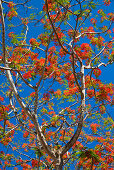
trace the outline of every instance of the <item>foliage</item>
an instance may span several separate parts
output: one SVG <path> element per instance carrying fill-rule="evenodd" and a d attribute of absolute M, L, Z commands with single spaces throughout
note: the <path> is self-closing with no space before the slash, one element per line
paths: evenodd
<path fill-rule="evenodd" d="M 4 148 L 0 150 L 0 165 L 1 169 L 21 169 L 25 170 L 34 169 L 54 169 L 58 170 L 71 168 L 78 169 L 103 169 L 101 170 L 113 169 L 113 146 L 114 140 L 112 131 L 114 125 L 112 117 L 112 108 L 114 104 L 114 88 L 113 83 L 106 83 L 104 78 L 101 77 L 104 71 L 103 67 L 106 66 L 107 72 L 114 60 L 113 38 L 114 28 L 113 30 L 114 14 L 110 10 L 113 3 L 109 0 L 91 0 L 86 1 L 74 0 L 41 0 L 38 11 L 32 1 L 18 2 L 18 0 L 8 1 L 0 1 L 0 26 L 1 30 L 0 67 L 1 84 L 0 99 L 0 145 Z"/>

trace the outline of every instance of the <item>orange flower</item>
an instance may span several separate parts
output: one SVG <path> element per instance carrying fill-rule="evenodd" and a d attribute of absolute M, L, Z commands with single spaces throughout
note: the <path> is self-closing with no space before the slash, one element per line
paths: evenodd
<path fill-rule="evenodd" d="M 11 32 L 8 34 L 9 38 L 13 38 L 14 36 L 14 32 Z"/>
<path fill-rule="evenodd" d="M 103 1 L 106 6 L 109 6 L 111 2 L 109 1 L 111 0 L 105 0 Z"/>
<path fill-rule="evenodd" d="M 95 123 L 92 123 L 91 126 L 92 131 L 95 132 L 97 131 L 97 127 L 101 126 Z"/>
<path fill-rule="evenodd" d="M 113 162 L 114 161 L 113 157 L 109 156 L 107 158 L 107 164 L 109 164 Z"/>
<path fill-rule="evenodd" d="M 38 160 L 32 160 L 32 167 L 38 167 Z"/>
<path fill-rule="evenodd" d="M 75 141 L 77 142 L 73 145 L 73 150 L 76 146 L 77 147 L 80 149 L 82 149 L 83 147 L 83 146 L 79 141 Z"/>
<path fill-rule="evenodd" d="M 34 128 L 34 124 L 30 123 L 29 122 L 29 126 L 30 130 L 32 128 Z"/>
<path fill-rule="evenodd" d="M 103 137 L 97 137 L 98 142 L 103 143 L 105 140 Z"/>
<path fill-rule="evenodd" d="M 97 20 L 93 18 L 90 19 L 90 20 L 92 24 L 96 24 L 97 22 Z"/>
<path fill-rule="evenodd" d="M 38 45 L 38 43 L 35 38 L 31 38 L 29 41 L 31 45 Z"/>
<path fill-rule="evenodd" d="M 87 43 L 82 43 L 81 46 L 81 50 L 86 50 L 87 51 L 91 50 L 91 48 L 89 44 Z"/>
<path fill-rule="evenodd" d="M 25 142 L 22 146 L 22 148 L 25 148 L 27 145 Z"/>
<path fill-rule="evenodd" d="M 35 95 L 35 92 L 33 92 L 29 95 L 32 97 L 36 96 Z"/>
<path fill-rule="evenodd" d="M 26 79 L 28 79 L 32 77 L 32 74 L 30 73 L 34 73 L 32 71 L 28 71 L 28 72 L 23 74 L 23 77 Z"/>
<path fill-rule="evenodd" d="M 14 5 L 16 5 L 12 2 L 9 2 L 8 5 L 9 8 L 13 8 Z"/>
<path fill-rule="evenodd" d="M 93 89 L 89 89 L 85 92 L 87 92 L 87 94 L 91 99 L 94 95 L 94 90 Z"/>
<path fill-rule="evenodd" d="M 4 98 L 0 96 L 0 101 L 4 101 Z"/>
<path fill-rule="evenodd" d="M 58 89 L 58 90 L 53 93 L 56 94 L 56 95 L 61 96 L 61 90 Z"/>
<path fill-rule="evenodd" d="M 43 99 L 49 101 L 50 97 L 50 94 L 48 93 L 44 93 L 43 95 Z"/>
<path fill-rule="evenodd" d="M 13 11 L 9 11 L 7 15 L 11 21 L 12 17 L 15 17 L 13 16 L 17 17 L 17 15 L 18 15 L 16 11 L 15 10 Z"/>
<path fill-rule="evenodd" d="M 97 77 L 101 75 L 101 71 L 98 67 L 97 69 L 94 69 L 93 74 Z"/>
<path fill-rule="evenodd" d="M 29 132 L 25 131 L 23 135 L 24 138 L 27 138 L 29 134 Z"/>

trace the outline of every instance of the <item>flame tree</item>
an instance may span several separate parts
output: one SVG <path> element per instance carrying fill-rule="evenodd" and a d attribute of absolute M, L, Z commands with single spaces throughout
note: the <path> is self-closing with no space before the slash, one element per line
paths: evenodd
<path fill-rule="evenodd" d="M 43 0 L 35 3 L 29 0 L 23 1 L 14 0 L 10 2 L 4 0 L 0 0 L 0 27 L 1 31 L 0 52 L 0 74 L 1 78 L 0 91 L 0 145 L 2 148 L 0 151 L 0 164 L 1 169 L 21 169 L 25 170 L 34 169 L 52 169 L 59 170 L 72 168 L 77 169 L 103 169 L 101 170 L 113 169 L 113 141 L 112 130 L 113 126 L 112 113 L 112 107 L 114 104 L 113 91 L 114 93 L 113 84 L 105 82 L 105 76 L 102 78 L 104 67 L 107 72 L 114 60 L 113 41 L 112 33 L 114 32 L 113 27 L 114 15 L 111 10 L 112 3 L 108 0 L 57 0 Z"/>

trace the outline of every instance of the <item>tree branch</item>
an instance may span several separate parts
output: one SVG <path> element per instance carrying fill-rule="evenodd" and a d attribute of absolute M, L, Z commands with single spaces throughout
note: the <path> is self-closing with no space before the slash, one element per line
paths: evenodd
<path fill-rule="evenodd" d="M 65 49 L 60 40 L 57 34 L 56 30 L 50 17 L 50 15 L 48 9 L 48 5 L 47 0 L 45 0 L 46 10 L 48 17 L 50 21 L 50 23 L 55 34 L 58 42 L 61 47 L 66 53 L 71 55 L 71 51 L 70 53 L 69 51 Z"/>

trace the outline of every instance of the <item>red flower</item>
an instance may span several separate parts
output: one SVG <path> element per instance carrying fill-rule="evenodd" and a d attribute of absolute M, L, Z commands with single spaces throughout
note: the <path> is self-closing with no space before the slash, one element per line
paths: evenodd
<path fill-rule="evenodd" d="M 4 107 L 4 111 L 9 111 L 9 107 L 5 106 Z"/>
<path fill-rule="evenodd" d="M 48 51 L 49 52 L 55 52 L 56 51 L 56 47 L 54 46 L 53 46 L 49 48 Z"/>
<path fill-rule="evenodd" d="M 61 96 L 61 90 L 58 89 L 58 90 L 53 93 L 56 95 Z"/>
<path fill-rule="evenodd" d="M 100 14 L 104 11 L 101 9 L 100 8 L 97 12 L 99 13 L 97 14 Z"/>
<path fill-rule="evenodd" d="M 110 86 L 108 85 L 99 84 L 99 92 L 96 92 L 96 95 L 99 100 L 106 100 L 110 102 L 111 102 L 110 94 L 111 95 L 113 95 L 114 92 L 113 87 L 113 86 L 110 82 Z"/>
<path fill-rule="evenodd" d="M 90 26 L 87 30 L 87 32 L 94 32 L 94 31 L 93 27 Z M 89 39 L 91 39 L 94 35 L 93 34 L 87 33 L 88 40 Z"/>
<path fill-rule="evenodd" d="M 23 161 L 21 159 L 17 159 L 16 162 L 18 164 L 22 163 Z"/>
<path fill-rule="evenodd" d="M 35 92 L 33 92 L 29 95 L 32 97 L 36 96 L 35 95 Z"/>
<path fill-rule="evenodd" d="M 23 143 L 22 148 L 25 148 L 28 144 L 27 143 Z"/>
<path fill-rule="evenodd" d="M 113 21 L 114 21 L 114 13 L 108 13 L 109 19 Z"/>
<path fill-rule="evenodd" d="M 23 135 L 24 138 L 27 138 L 29 134 L 29 132 L 25 131 L 25 133 Z"/>
<path fill-rule="evenodd" d="M 29 127 L 30 129 L 34 128 L 34 124 L 30 123 L 29 122 Z"/>
<path fill-rule="evenodd" d="M 95 123 L 92 123 L 91 126 L 92 131 L 95 132 L 97 131 L 97 127 L 101 126 Z"/>
<path fill-rule="evenodd" d="M 113 162 L 114 161 L 113 157 L 109 156 L 107 158 L 107 164 L 109 164 Z"/>
<path fill-rule="evenodd" d="M 83 146 L 79 141 L 75 141 L 77 142 L 73 145 L 73 150 L 76 146 L 77 147 L 81 150 L 83 147 Z"/>
<path fill-rule="evenodd" d="M 38 161 L 36 160 L 32 160 L 32 167 L 38 167 Z"/>
<path fill-rule="evenodd" d="M 23 77 L 26 79 L 28 79 L 32 77 L 31 72 L 32 74 L 32 71 L 28 71 L 28 72 L 23 74 Z"/>
<path fill-rule="evenodd" d="M 13 16 L 17 17 L 17 13 L 14 9 L 14 11 L 9 11 L 7 15 L 11 21 L 12 17 L 15 17 Z"/>
<path fill-rule="evenodd" d="M 13 38 L 14 34 L 14 32 L 11 32 L 8 34 L 9 38 Z"/>
<path fill-rule="evenodd" d="M 98 37 L 100 38 L 96 38 L 92 37 L 91 41 L 92 45 L 96 45 L 101 48 L 101 46 L 105 45 L 103 44 L 104 38 L 100 36 Z"/>
<path fill-rule="evenodd" d="M 38 53 L 33 53 L 33 52 L 30 54 L 31 60 L 36 60 L 37 62 Z"/>
<path fill-rule="evenodd" d="M 109 6 L 111 2 L 109 1 L 111 0 L 104 0 L 104 4 L 107 6 Z"/>
<path fill-rule="evenodd" d="M 93 18 L 90 19 L 90 20 L 92 24 L 96 24 L 97 22 L 97 20 Z"/>
<path fill-rule="evenodd" d="M 61 57 L 66 56 L 66 52 L 61 48 L 59 54 Z"/>
<path fill-rule="evenodd" d="M 93 89 L 89 89 L 85 92 L 87 92 L 87 94 L 91 99 L 94 95 L 94 90 Z"/>
<path fill-rule="evenodd" d="M 44 93 L 43 95 L 43 99 L 49 101 L 50 95 L 49 93 Z"/>
<path fill-rule="evenodd" d="M 93 74 L 97 77 L 101 75 L 101 71 L 98 67 L 97 69 L 94 69 Z"/>
<path fill-rule="evenodd" d="M 9 8 L 13 8 L 14 5 L 16 5 L 12 2 L 9 2 L 8 5 Z"/>
<path fill-rule="evenodd" d="M 4 101 L 4 98 L 0 96 L 0 101 Z"/>
<path fill-rule="evenodd" d="M 87 51 L 91 50 L 91 48 L 89 44 L 87 43 L 82 43 L 81 46 L 81 50 L 83 50 Z"/>
<path fill-rule="evenodd" d="M 36 39 L 35 38 L 31 38 L 29 41 L 31 45 L 35 45 L 36 43 Z"/>
<path fill-rule="evenodd" d="M 26 120 L 28 116 L 27 115 L 22 109 L 22 116 L 23 120 Z"/>

